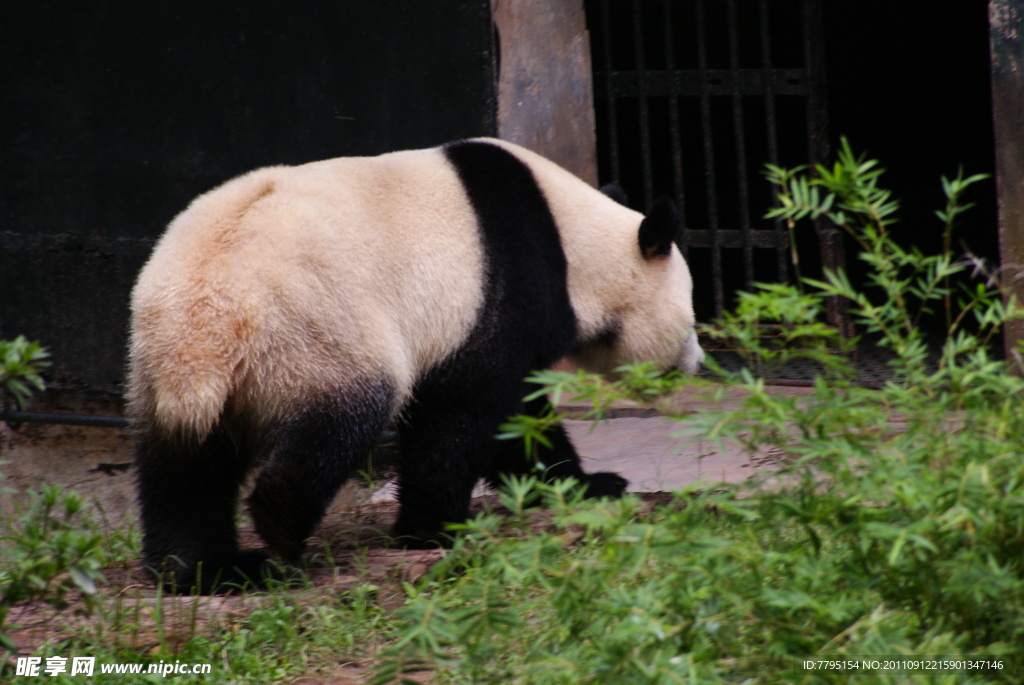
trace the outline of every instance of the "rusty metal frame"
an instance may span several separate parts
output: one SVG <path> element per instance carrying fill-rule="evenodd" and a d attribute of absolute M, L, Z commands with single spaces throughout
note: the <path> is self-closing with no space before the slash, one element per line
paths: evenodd
<path fill-rule="evenodd" d="M 1008 295 L 1016 298 L 1018 304 L 1024 303 L 1024 157 L 1021 152 L 1024 148 L 1024 0 L 990 0 L 988 4 L 992 71 L 993 119 L 995 136 L 996 172 L 999 213 L 999 236 L 1002 279 Z M 1007 359 L 1017 359 L 1017 346 L 1024 337 L 1024 321 L 1017 320 L 1006 323 L 1004 336 Z"/>

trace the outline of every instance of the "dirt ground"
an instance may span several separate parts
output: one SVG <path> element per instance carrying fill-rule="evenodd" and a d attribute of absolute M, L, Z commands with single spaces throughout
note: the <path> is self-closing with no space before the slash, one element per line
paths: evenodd
<path fill-rule="evenodd" d="M 107 623 L 112 615 L 137 625 L 117 634 L 130 636 L 121 646 L 139 654 L 154 652 L 164 646 L 184 643 L 193 636 L 231 627 L 267 601 L 266 595 L 237 594 L 211 597 L 161 596 L 137 559 L 125 565 L 103 569 L 108 582 L 101 590 L 101 607 L 90 616 L 83 614 L 81 597 L 70 597 L 71 605 L 59 611 L 41 602 L 22 603 L 13 608 L 8 618 L 9 633 L 21 653 L 30 653 L 46 642 L 58 643 L 80 630 L 94 630 L 99 634 L 111 635 L 118 626 Z M 293 593 L 297 601 L 313 605 L 326 593 L 373 584 L 377 601 L 384 609 L 397 609 L 404 601 L 402 582 L 416 583 L 446 552 L 442 550 L 409 550 L 388 548 L 388 531 L 397 516 L 398 504 L 392 501 L 377 501 L 344 510 L 336 506 L 327 514 L 316 537 L 310 539 L 308 577 Z M 367 668 L 356 664 L 340 664 L 329 673 L 294 682 L 308 684 L 346 685 L 366 682 Z M 473 498 L 473 514 L 486 510 L 502 512 L 496 494 Z M 258 549 L 261 543 L 250 525 L 240 528 L 241 546 Z M 673 501 L 671 493 L 645 493 L 640 496 L 649 508 Z M 539 509 L 535 515 L 538 527 L 545 525 L 545 513 Z"/>
<path fill-rule="evenodd" d="M 397 513 L 397 503 L 377 502 L 347 512 L 333 508 L 324 520 L 317 536 L 309 541 L 309 582 L 302 589 L 347 589 L 367 583 L 379 586 L 382 599 L 397 593 L 403 581 L 416 582 L 445 553 L 441 550 L 410 551 L 387 548 L 387 532 Z M 129 609 L 123 613 L 142 618 L 133 648 L 143 653 L 158 646 L 160 642 L 153 610 L 159 593 L 139 560 L 103 569 L 108 582 L 101 592 L 104 602 Z M 260 604 L 260 598 L 236 594 L 213 597 L 175 597 L 162 599 L 172 609 L 162 629 L 173 644 L 176 635 L 183 642 L 194 627 L 215 626 L 234 622 Z M 8 632 L 21 652 L 28 653 L 47 641 L 63 639 L 74 629 L 90 623 L 91 619 L 80 614 L 74 606 L 82 602 L 78 596 L 71 598 L 72 606 L 58 612 L 41 602 L 21 603 L 12 609 L 7 621 L 16 629 Z M 240 527 L 240 543 L 243 548 L 260 548 L 261 542 L 250 525 Z M 477 509 L 488 506 L 489 502 L 482 500 L 476 503 Z M 143 607 L 142 611 L 134 612 L 135 605 Z"/>

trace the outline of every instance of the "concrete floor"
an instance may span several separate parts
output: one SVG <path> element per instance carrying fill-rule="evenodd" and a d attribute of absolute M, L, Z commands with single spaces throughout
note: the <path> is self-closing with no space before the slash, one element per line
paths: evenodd
<path fill-rule="evenodd" d="M 630 481 L 629 490 L 633 492 L 675 491 L 692 484 L 713 484 L 719 482 L 741 483 L 759 469 L 772 470 L 778 462 L 777 456 L 769 453 L 753 455 L 746 454 L 739 446 L 726 444 L 724 451 L 693 434 L 687 435 L 686 424 L 656 418 L 618 418 L 594 425 L 580 421 L 566 421 L 570 436 L 584 460 L 584 471 L 614 471 Z"/>

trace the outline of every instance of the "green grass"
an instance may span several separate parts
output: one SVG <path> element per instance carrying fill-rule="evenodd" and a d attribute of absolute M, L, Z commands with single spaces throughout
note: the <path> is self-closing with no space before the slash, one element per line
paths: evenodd
<path fill-rule="evenodd" d="M 65 641 L 50 645 L 35 653 L 41 656 L 89 655 L 97 657 L 97 664 L 139 663 L 146 664 L 174 663 L 211 665 L 210 675 L 173 674 L 176 683 L 281 683 L 301 676 L 328 679 L 342 673 L 362 672 L 361 664 L 393 633 L 395 622 L 376 603 L 373 588 L 331 592 L 306 588 L 283 590 L 250 597 L 245 608 L 209 624 L 201 619 L 207 612 L 194 606 L 210 600 L 162 597 L 164 629 L 157 634 L 142 634 L 131 617 L 133 610 L 127 606 L 113 609 L 123 614 L 98 619 L 111 622 L 91 636 L 83 631 Z M 89 682 L 124 682 L 124 675 L 97 673 Z M 80 678 L 67 676 L 47 682 L 81 682 Z M 182 625 L 173 620 L 175 612 L 184 620 Z M 150 674 L 149 679 L 159 681 L 163 676 Z M 150 604 L 141 613 L 153 611 Z"/>
<path fill-rule="evenodd" d="M 382 683 L 409 662 L 427 661 L 440 670 L 440 682 L 585 683 L 845 682 L 846 674 L 832 677 L 795 672 L 795 664 L 805 658 L 855 659 L 864 654 L 880 660 L 950 655 L 1013 660 L 1017 667 L 1024 634 L 1024 581 L 1020 568 L 1024 550 L 1024 465 L 1010 452 L 983 458 L 976 449 L 936 460 L 927 456 L 928 440 L 908 458 L 901 448 L 880 452 L 857 468 L 826 470 L 823 464 L 790 467 L 798 482 L 782 489 L 745 492 L 732 485 L 713 492 L 683 491 L 675 504 L 647 511 L 632 497 L 617 503 L 573 503 L 546 491 L 553 513 L 548 527 L 537 533 L 528 514 L 473 521 L 457 551 L 435 570 L 434 583 L 399 614 L 409 622 L 401 640 L 388 648 L 391 661 L 380 671 Z M 1020 670 L 1012 674 L 872 674 L 857 682 L 1018 682 Z"/>

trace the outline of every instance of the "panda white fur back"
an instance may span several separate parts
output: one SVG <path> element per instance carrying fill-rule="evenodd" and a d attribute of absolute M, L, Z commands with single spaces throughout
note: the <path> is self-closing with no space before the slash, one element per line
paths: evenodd
<path fill-rule="evenodd" d="M 439 538 L 444 522 L 464 519 L 472 484 L 482 476 L 495 483 L 503 472 L 529 472 L 521 446 L 492 442 L 498 422 L 516 411 L 541 411 L 542 405 L 522 407 L 525 374 L 566 354 L 598 372 L 628 361 L 649 359 L 693 370 L 701 355 L 695 341 L 689 272 L 671 240 L 677 227 L 670 207 L 647 221 L 538 155 L 508 143 L 483 139 L 431 149 L 257 170 L 201 196 L 171 223 L 133 289 L 128 398 L 135 434 L 146 560 L 156 571 L 176 571 L 180 589 L 214 590 L 218 580 L 258 579 L 266 554 L 238 551 L 232 515 L 240 484 L 251 467 L 263 466 L 249 505 L 258 531 L 274 552 L 293 562 L 330 499 L 385 426 L 397 418 L 402 441 L 401 514 L 394 533 L 418 545 Z M 557 430 L 548 456 L 549 477 L 577 477 L 592 495 L 620 495 L 626 483 L 613 474 L 584 474 L 564 432 Z"/>
<path fill-rule="evenodd" d="M 221 413 L 229 395 L 237 394 L 234 402 L 272 420 L 286 414 L 298 400 L 312 392 L 359 380 L 358 371 L 385 369 L 398 385 L 396 402 L 406 400 L 414 382 L 429 366 L 450 354 L 469 331 L 482 297 L 482 257 L 472 206 L 439 149 L 388 154 L 373 158 L 343 158 L 299 166 L 261 169 L 234 180 L 201 197 L 173 222 L 144 269 L 133 293 L 132 381 L 131 398 L 145 403 L 152 392 L 155 417 L 169 432 L 184 426 L 205 437 Z"/>

